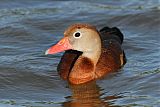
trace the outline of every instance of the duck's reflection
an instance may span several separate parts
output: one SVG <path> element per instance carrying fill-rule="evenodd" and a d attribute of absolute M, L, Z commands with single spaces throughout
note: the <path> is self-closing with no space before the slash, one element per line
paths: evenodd
<path fill-rule="evenodd" d="M 112 104 L 107 102 L 109 100 L 120 98 L 120 96 L 109 96 L 104 98 L 100 98 L 101 95 L 100 90 L 102 90 L 98 86 L 95 81 L 92 81 L 92 82 L 84 84 L 78 85 L 69 85 L 69 86 L 72 91 L 72 96 L 65 98 L 70 101 L 63 103 L 63 106 L 66 107 L 114 107 Z M 116 107 L 118 106 L 114 106 Z"/>

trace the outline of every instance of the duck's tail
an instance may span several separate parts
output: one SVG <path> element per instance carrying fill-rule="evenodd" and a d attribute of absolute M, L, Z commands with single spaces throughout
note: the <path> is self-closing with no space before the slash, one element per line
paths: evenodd
<path fill-rule="evenodd" d="M 122 33 L 119 29 L 120 28 L 115 27 L 109 28 L 110 27 L 105 27 L 101 29 L 100 32 L 103 33 L 107 33 L 109 37 L 110 34 L 113 38 L 113 34 L 114 35 L 118 37 L 121 44 L 123 43 L 123 41 L 124 37 Z"/>

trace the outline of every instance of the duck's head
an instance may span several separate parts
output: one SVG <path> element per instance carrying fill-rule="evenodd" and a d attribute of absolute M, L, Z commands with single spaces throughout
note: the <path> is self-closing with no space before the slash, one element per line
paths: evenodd
<path fill-rule="evenodd" d="M 45 54 L 53 54 L 67 50 L 71 50 L 69 49 L 80 51 L 86 54 L 93 53 L 97 48 L 101 48 L 101 43 L 100 37 L 98 32 L 95 27 L 88 24 L 74 24 L 70 26 L 65 30 L 64 35 L 64 37 L 55 45 L 50 47 L 46 52 Z M 100 45 L 98 45 L 99 43 Z"/>

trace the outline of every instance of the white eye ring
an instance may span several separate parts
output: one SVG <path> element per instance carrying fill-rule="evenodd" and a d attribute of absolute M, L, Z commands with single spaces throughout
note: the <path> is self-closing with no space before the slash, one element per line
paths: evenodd
<path fill-rule="evenodd" d="M 82 37 L 82 33 L 79 31 L 77 31 L 73 33 L 73 37 L 77 39 Z"/>

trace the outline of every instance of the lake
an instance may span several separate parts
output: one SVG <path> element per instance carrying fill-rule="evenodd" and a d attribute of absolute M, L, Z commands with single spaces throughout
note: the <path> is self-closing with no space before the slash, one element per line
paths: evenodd
<path fill-rule="evenodd" d="M 107 0 L 89 0 L 73 1 L 61 0 L 57 1 L 51 0 L 1 0 L 0 3 L 0 107 L 156 107 L 160 106 L 160 30 L 160 9 L 159 0 L 113 0 L 115 1 Z M 53 44 L 57 43 L 63 36 L 64 31 L 70 24 L 77 23 L 90 23 L 100 29 L 105 26 L 113 27 L 116 26 L 124 33 L 124 41 L 123 45 L 127 59 L 127 63 L 119 72 L 109 75 L 102 79 L 84 84 L 80 85 L 70 85 L 65 81 L 60 78 L 57 72 L 57 66 L 63 53 L 47 56 L 44 55 L 46 49 L 50 47 Z"/>

